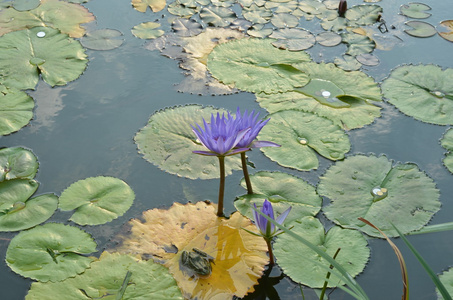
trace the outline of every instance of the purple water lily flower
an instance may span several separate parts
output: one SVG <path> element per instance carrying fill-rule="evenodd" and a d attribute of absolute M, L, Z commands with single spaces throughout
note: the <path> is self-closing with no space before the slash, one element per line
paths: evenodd
<path fill-rule="evenodd" d="M 261 130 L 267 123 L 270 119 L 264 120 L 258 120 L 259 113 L 253 114 L 255 113 L 254 109 L 249 115 L 247 109 L 241 116 L 239 106 L 237 109 L 235 122 L 238 130 L 244 130 L 250 127 L 250 129 L 236 145 L 237 148 L 246 148 L 271 147 L 279 147 L 281 146 L 273 142 L 265 141 L 257 141 L 255 140 L 257 136 Z"/>
<path fill-rule="evenodd" d="M 268 241 L 269 241 L 276 235 L 282 231 L 276 227 L 276 226 L 267 220 L 264 216 L 260 215 L 257 211 L 253 211 L 254 215 L 255 223 L 262 236 Z M 264 214 L 268 216 L 273 220 L 275 220 L 278 224 L 282 225 L 284 221 L 288 215 L 292 207 L 290 207 L 279 216 L 276 220 L 274 216 L 274 211 L 271 203 L 266 198 L 260 211 Z M 257 209 L 256 204 L 254 204 L 256 210 Z"/>
<path fill-rule="evenodd" d="M 238 144 L 251 129 L 247 128 L 238 129 L 236 120 L 232 118 L 230 114 L 228 114 L 228 119 L 223 113 L 221 117 L 218 112 L 216 117 L 212 114 L 210 123 L 207 123 L 203 118 L 204 128 L 203 130 L 200 125 L 196 124 L 197 128 L 192 126 L 193 131 L 202 144 L 211 151 L 193 151 L 193 153 L 210 156 L 228 156 L 250 150 L 248 147 L 237 147 Z"/>

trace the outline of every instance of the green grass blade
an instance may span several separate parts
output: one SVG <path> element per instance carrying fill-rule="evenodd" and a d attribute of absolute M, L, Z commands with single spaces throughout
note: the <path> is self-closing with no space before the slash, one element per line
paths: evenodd
<path fill-rule="evenodd" d="M 453 222 L 449 222 L 447 223 L 439 224 L 426 226 L 421 229 L 420 230 L 409 233 L 406 235 L 412 235 L 428 233 L 442 232 L 445 231 L 453 230 Z"/>

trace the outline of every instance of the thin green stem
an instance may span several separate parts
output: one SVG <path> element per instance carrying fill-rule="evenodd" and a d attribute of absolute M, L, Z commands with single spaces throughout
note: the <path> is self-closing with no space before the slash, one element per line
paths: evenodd
<path fill-rule="evenodd" d="M 246 160 L 246 156 L 245 152 L 242 152 L 240 153 L 241 157 L 242 166 L 245 182 L 246 182 L 247 190 L 248 194 L 253 194 L 253 190 L 248 172 L 247 162 Z"/>
<path fill-rule="evenodd" d="M 319 299 L 322 300 L 323 300 L 328 283 L 329 277 L 330 279 L 331 272 L 328 272 L 326 276 L 326 281 L 324 283 Z M 331 257 L 335 260 L 338 254 L 341 249 L 342 248 L 338 248 L 335 253 L 333 257 Z M 333 265 L 330 265 L 330 269 L 333 269 Z"/>
<path fill-rule="evenodd" d="M 219 187 L 218 206 L 217 217 L 222 217 L 224 216 L 223 209 L 224 191 L 225 187 L 225 163 L 224 161 L 225 157 L 223 156 L 218 156 L 220 168 L 220 183 Z"/>
<path fill-rule="evenodd" d="M 271 243 L 271 239 L 269 239 L 265 238 L 266 243 L 268 247 L 269 256 L 270 262 L 270 266 L 273 266 L 275 263 L 272 247 Z"/>

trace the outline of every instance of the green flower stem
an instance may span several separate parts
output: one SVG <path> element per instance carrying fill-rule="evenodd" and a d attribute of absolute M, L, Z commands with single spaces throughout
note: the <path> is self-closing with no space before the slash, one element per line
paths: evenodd
<path fill-rule="evenodd" d="M 246 183 L 247 189 L 248 194 L 253 194 L 253 191 L 250 179 L 249 177 L 247 165 L 245 152 L 241 152 L 241 158 L 242 166 L 244 177 Z"/>
<path fill-rule="evenodd" d="M 324 299 L 325 292 L 328 284 L 328 281 L 330 277 L 331 273 L 329 271 L 326 276 L 326 281 L 324 283 L 319 299 L 322 300 Z M 338 254 L 341 249 L 342 248 L 338 248 L 335 253 L 333 257 L 333 259 L 337 259 L 336 258 Z M 333 269 L 333 265 L 330 265 L 329 269 Z"/>
<path fill-rule="evenodd" d="M 224 216 L 223 209 L 224 191 L 225 185 L 225 165 L 224 161 L 225 157 L 223 156 L 218 156 L 220 168 L 220 183 L 219 187 L 218 206 L 217 217 L 222 217 Z"/>
<path fill-rule="evenodd" d="M 271 243 L 271 239 L 269 239 L 265 238 L 266 243 L 268 247 L 269 256 L 270 262 L 270 266 L 273 266 L 275 262 L 273 252 Z"/>

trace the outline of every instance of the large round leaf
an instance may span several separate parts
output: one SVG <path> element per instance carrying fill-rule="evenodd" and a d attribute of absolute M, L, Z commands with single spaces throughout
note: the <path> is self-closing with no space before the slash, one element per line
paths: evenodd
<path fill-rule="evenodd" d="M 379 228 L 390 237 L 399 235 L 392 226 L 393 223 L 403 234 L 422 228 L 440 208 L 439 195 L 439 190 L 435 188 L 435 183 L 413 163 L 399 164 L 394 165 L 384 156 L 371 156 L 357 155 L 349 157 L 342 162 L 338 162 L 327 170 L 321 178 L 318 188 L 318 193 L 330 199 L 332 203 L 323 209 L 327 217 L 337 224 L 347 228 L 359 229 L 371 236 L 382 237 L 378 231 L 357 219 L 360 217 L 365 218 Z"/>
<path fill-rule="evenodd" d="M 425 4 L 421 3 L 409 3 L 407 4 L 403 4 L 400 8 L 401 13 L 406 16 L 412 18 L 422 19 L 427 18 L 432 14 L 425 11 L 431 10 L 431 7 Z"/>
<path fill-rule="evenodd" d="M 274 142 L 282 146 L 278 148 L 270 147 L 261 148 L 265 155 L 282 166 L 293 168 L 300 170 L 309 170 L 318 168 L 318 159 L 316 153 L 329 159 L 334 160 L 339 160 L 344 158 L 344 154 L 350 150 L 350 144 L 348 136 L 340 127 L 329 120 L 312 113 L 292 110 L 275 112 L 270 115 L 271 120 L 262 130 L 258 137 L 259 140 L 266 140 Z"/>
<path fill-rule="evenodd" d="M 86 29 L 80 26 L 81 23 L 87 23 L 95 20 L 94 16 L 82 5 L 69 3 L 67 1 L 55 0 L 40 0 L 41 4 L 34 9 L 26 11 L 19 11 L 11 7 L 0 11 L 0 35 L 13 31 L 21 30 L 36 27 L 45 26 L 58 29 L 63 33 L 65 33 L 74 38 L 79 38 L 83 36 Z"/>
<path fill-rule="evenodd" d="M 159 25 L 161 24 L 154 22 L 147 22 L 139 24 L 133 27 L 131 31 L 133 35 L 139 38 L 144 39 L 154 39 L 159 37 L 163 35 L 164 31 L 160 29 L 155 29 L 161 26 Z"/>
<path fill-rule="evenodd" d="M 381 85 L 385 98 L 394 105 L 401 111 L 406 114 L 424 122 L 445 125 L 453 124 L 453 82 L 451 79 L 453 76 L 453 69 L 447 69 L 443 70 L 439 67 L 434 65 L 405 65 L 393 70 L 389 77 Z"/>
<path fill-rule="evenodd" d="M 277 31 L 275 31 L 268 37 L 278 39 L 271 44 L 280 49 L 286 49 L 292 51 L 298 51 L 307 49 L 313 46 L 316 41 L 314 36 L 308 31 L 304 29 L 300 28 L 282 28 Z"/>
<path fill-rule="evenodd" d="M 86 255 L 96 251 L 96 244 L 89 234 L 75 227 L 65 225 L 56 223 L 48 223 L 20 233 L 11 240 L 6 253 L 6 261 L 9 267 L 15 272 L 23 276 L 45 282 L 50 281 L 60 281 L 81 273 L 88 267 L 93 258 Z"/>
<path fill-rule="evenodd" d="M 315 188 L 302 179 L 286 173 L 261 171 L 250 176 L 251 183 L 253 188 L 254 194 L 248 194 L 240 196 L 234 203 L 235 206 L 241 214 L 253 219 L 253 209 L 250 207 L 254 204 L 261 208 L 265 198 L 271 202 L 275 212 L 279 215 L 285 211 L 290 206 L 292 207 L 291 212 L 285 220 L 287 222 L 306 216 L 315 216 L 319 211 L 321 207 L 322 201 L 321 197 L 317 195 Z M 245 180 L 241 180 L 241 185 L 245 188 Z"/>
<path fill-rule="evenodd" d="M 308 83 L 308 79 L 307 75 L 292 66 L 292 64 L 309 60 L 309 56 L 304 52 L 292 52 L 275 48 L 271 43 L 275 40 L 250 38 L 233 41 L 219 45 L 212 51 L 208 58 L 208 68 L 214 77 L 225 84 L 233 85 L 239 89 L 252 92 L 260 92 L 273 93 L 291 90 L 295 87 L 300 87 Z"/>
<path fill-rule="evenodd" d="M 447 31 L 440 31 L 438 30 L 439 35 L 443 38 L 451 42 L 453 42 L 453 20 L 445 20 L 439 23 L 441 24 L 438 24 L 442 27 L 446 27 L 447 29 Z"/>
<path fill-rule="evenodd" d="M 37 189 L 39 185 L 35 180 L 23 179 L 14 179 L 0 182 L 0 213 L 6 213 L 13 209 L 15 203 L 21 204 L 18 202 L 25 202 L 34 194 Z"/>
<path fill-rule="evenodd" d="M 159 167 L 159 168 L 172 174 L 192 179 L 210 179 L 219 177 L 219 163 L 217 157 L 211 157 L 203 156 L 192 153 L 192 151 L 203 151 L 207 149 L 196 141 L 196 137 L 192 130 L 191 125 L 199 124 L 203 126 L 202 117 L 209 122 L 212 113 L 226 113 L 226 111 L 197 105 L 188 105 L 169 108 L 158 112 L 151 116 L 147 125 L 138 132 L 135 137 L 139 152 L 143 154 L 145 159 Z M 227 175 L 231 174 L 233 169 L 237 170 L 241 169 L 240 157 L 236 156 L 226 157 L 225 171 Z"/>
<path fill-rule="evenodd" d="M 207 24 L 211 26 L 221 27 L 225 27 L 231 24 L 237 17 L 235 13 L 229 8 L 221 7 L 211 6 L 202 8 L 199 15 L 201 19 Z"/>
<path fill-rule="evenodd" d="M 347 48 L 346 54 L 353 56 L 356 56 L 360 54 L 366 53 L 370 53 L 376 48 L 376 43 L 371 39 L 367 36 L 362 35 L 351 32 L 345 32 L 341 34 L 342 42 L 347 44 L 348 50 Z"/>
<path fill-rule="evenodd" d="M 36 156 L 29 150 L 25 149 L 21 147 L 12 147 L 10 148 L 6 148 L 0 149 L 0 181 L 13 179 L 18 178 L 22 178 L 33 179 L 37 172 L 38 168 L 38 164 Z"/>
<path fill-rule="evenodd" d="M 370 250 L 367 246 L 367 241 L 361 233 L 355 230 L 343 229 L 337 226 L 332 227 L 326 234 L 322 224 L 318 219 L 311 217 L 305 217 L 290 224 L 295 226 L 290 230 L 322 249 L 332 257 L 339 248 L 341 249 L 335 259 L 351 276 L 355 276 L 362 272 L 365 267 L 370 255 Z M 316 253 L 305 245 L 298 242 L 288 235 L 284 234 L 279 236 L 274 244 L 274 253 L 278 264 L 289 277 L 296 282 L 315 288 L 321 288 L 325 282 L 327 270 L 317 264 L 321 264 L 328 268 L 330 264 Z M 328 288 L 345 284 L 335 274 L 331 274 L 330 280 Z"/>
<path fill-rule="evenodd" d="M 6 34 L 0 38 L 0 67 L 3 77 L 1 80 L 5 86 L 20 89 L 34 89 L 41 75 L 42 79 L 52 86 L 59 85 L 64 85 L 68 82 L 77 79 L 86 68 L 87 61 L 85 51 L 78 41 L 71 38 L 55 29 L 46 27 L 37 27 L 29 29 L 13 32 Z"/>
<path fill-rule="evenodd" d="M 445 148 L 448 152 L 446 153 L 446 157 L 443 160 L 444 163 L 448 170 L 452 173 L 453 173 L 453 131 L 450 127 L 445 133 L 441 140 L 441 144 L 443 148 Z"/>
<path fill-rule="evenodd" d="M 180 291 L 175 281 L 165 267 L 150 261 L 140 260 L 131 256 L 117 253 L 111 254 L 107 252 L 103 252 L 99 259 L 91 263 L 89 268 L 82 274 L 73 278 L 69 278 L 61 282 L 46 282 L 48 283 L 37 282 L 33 283 L 25 299 L 28 300 L 55 300 L 68 299 L 75 300 L 98 299 L 128 299 L 132 300 L 165 299 L 172 300 L 183 299 Z"/>
<path fill-rule="evenodd" d="M 112 29 L 101 29 L 87 32 L 85 36 L 80 39 L 81 44 L 85 47 L 89 49 L 96 50 L 109 50 L 114 49 L 122 45 L 124 41 L 123 39 L 118 39 L 123 35 L 120 31 Z"/>
<path fill-rule="evenodd" d="M 423 37 L 421 38 L 429 37 L 433 36 L 437 34 L 437 32 L 436 28 L 432 25 L 426 22 L 420 21 L 409 21 L 404 24 L 412 28 L 404 30 L 406 33 L 412 36 L 417 37 Z"/>
<path fill-rule="evenodd" d="M 31 97 L 24 92 L 13 89 L 7 89 L 2 87 L 0 94 L 0 136 L 9 134 L 18 130 L 29 123 L 33 116 L 34 101 Z"/>
<path fill-rule="evenodd" d="M 374 5 L 357 5 L 353 6 L 347 10 L 345 14 L 345 18 L 349 21 L 349 26 L 362 26 L 371 25 L 375 23 L 378 19 L 383 10 L 381 6 L 372 4 Z"/>
<path fill-rule="evenodd" d="M 214 299 L 230 299 L 234 296 L 241 297 L 254 290 L 254 286 L 263 273 L 264 267 L 269 261 L 266 254 L 267 248 L 264 239 L 247 232 L 244 228 L 256 233 L 256 226 L 248 219 L 237 213 L 232 214 L 229 219 L 219 218 L 215 215 L 216 206 L 202 202 L 184 205 L 176 203 L 168 210 L 156 209 L 145 211 L 141 220 L 135 219 L 130 221 L 130 231 L 121 237 L 120 251 L 140 255 L 144 258 L 152 257 L 165 265 L 173 275 L 186 298 L 203 300 Z M 194 247 L 212 258 L 210 274 L 202 276 L 195 273 L 184 264 L 181 257 L 184 252 L 193 252 Z"/>
<path fill-rule="evenodd" d="M 60 197 L 59 208 L 64 211 L 72 210 L 76 210 L 70 219 L 76 223 L 82 225 L 97 225 L 106 223 L 115 219 L 124 214 L 131 206 L 135 197 L 133 190 L 123 181 L 116 178 L 99 176 L 101 177 L 93 177 L 78 181 L 72 184 L 66 189 L 62 193 Z"/>

